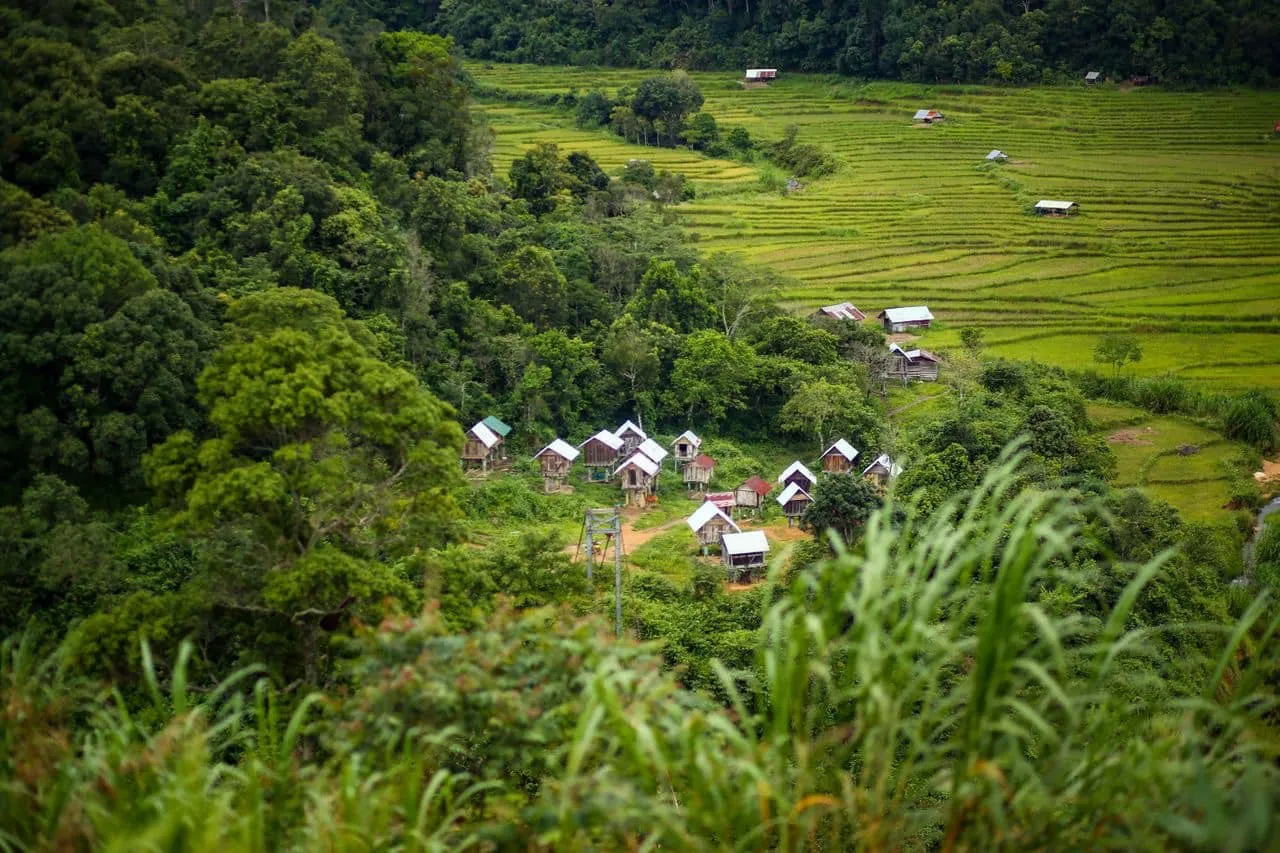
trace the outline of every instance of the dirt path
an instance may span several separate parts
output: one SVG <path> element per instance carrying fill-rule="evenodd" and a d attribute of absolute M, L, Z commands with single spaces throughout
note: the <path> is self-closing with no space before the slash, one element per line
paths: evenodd
<path fill-rule="evenodd" d="M 652 539 L 686 521 L 684 518 L 678 517 L 660 525 L 639 530 L 635 529 L 629 520 L 624 517 L 622 528 L 622 536 L 624 552 L 629 553 L 640 547 Z"/>
<path fill-rule="evenodd" d="M 652 539 L 683 523 L 686 519 L 678 517 L 659 525 L 639 530 L 633 527 L 633 522 L 639 518 L 629 519 L 624 514 L 622 525 L 622 537 L 624 553 L 629 554 Z M 576 557 L 581 554 L 585 545 L 581 543 L 565 545 L 564 552 Z"/>

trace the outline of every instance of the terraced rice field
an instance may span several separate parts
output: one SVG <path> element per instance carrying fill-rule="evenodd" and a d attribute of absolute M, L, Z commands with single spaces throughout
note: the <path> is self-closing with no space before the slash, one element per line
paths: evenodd
<path fill-rule="evenodd" d="M 1175 417 L 1159 417 L 1130 406 L 1094 403 L 1089 405 L 1090 418 L 1116 454 L 1117 467 L 1113 481 L 1118 488 L 1135 487 L 1178 508 L 1185 519 L 1208 520 L 1222 517 L 1226 511 L 1232 480 L 1242 478 L 1240 459 L 1248 454 L 1245 446 L 1226 440 L 1216 432 Z"/>
<path fill-rule="evenodd" d="M 943 349 L 955 343 L 961 326 L 984 326 L 993 353 L 1079 367 L 1088 365 L 1099 332 L 1125 329 L 1139 333 L 1146 353 L 1137 373 L 1168 372 L 1219 385 L 1280 387 L 1280 143 L 1270 132 L 1280 113 L 1280 93 L 1243 90 L 1179 93 L 1156 89 L 931 87 L 889 83 L 855 85 L 817 76 L 789 75 L 764 89 L 743 90 L 731 73 L 693 73 L 722 129 L 740 124 L 758 138 L 775 139 L 788 124 L 800 127 L 799 140 L 822 146 L 841 161 L 840 171 L 789 195 L 761 191 L 752 166 L 627 144 L 605 132 L 579 131 L 561 110 L 502 102 L 484 106 L 496 134 L 496 162 L 501 170 L 521 148 L 543 140 L 590 152 L 611 169 L 636 156 L 690 175 L 704 192 L 679 210 L 704 250 L 736 252 L 793 278 L 782 298 L 797 310 L 849 298 L 868 313 L 893 305 L 929 304 L 939 321 L 921 343 Z M 546 93 L 634 86 L 651 71 L 468 65 L 484 84 L 520 91 Z M 1082 212 L 1065 220 L 1035 217 L 1029 209 L 1039 198 L 1074 199 Z M 910 114 L 919 107 L 939 108 L 948 118 L 935 126 L 913 126 Z M 993 147 L 1008 152 L 1011 162 L 989 167 L 982 158 Z"/>

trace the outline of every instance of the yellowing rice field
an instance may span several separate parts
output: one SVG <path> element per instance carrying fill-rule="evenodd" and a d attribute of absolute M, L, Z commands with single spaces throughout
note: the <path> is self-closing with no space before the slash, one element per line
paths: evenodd
<path fill-rule="evenodd" d="M 1187 93 L 1148 88 L 1007 88 L 876 83 L 863 85 L 791 73 L 766 88 L 743 90 L 732 73 L 693 72 L 722 131 L 739 124 L 760 140 L 777 139 L 788 124 L 800 127 L 799 140 L 822 146 L 842 163 L 838 172 L 789 195 L 762 191 L 756 165 L 702 157 L 694 152 L 629 145 L 607 131 L 579 130 L 563 109 L 503 101 L 483 104 L 496 136 L 495 165 L 503 172 L 520 150 L 543 140 L 590 153 L 611 170 L 636 157 L 687 174 L 699 188 L 699 199 L 679 207 L 682 219 L 704 250 L 735 252 L 793 278 L 782 297 L 796 310 L 848 298 L 869 314 L 887 306 L 928 304 L 939 321 L 921 343 L 943 349 L 955 343 L 961 326 L 983 326 L 993 353 L 1077 367 L 1088 365 L 1099 333 L 1126 329 L 1138 334 L 1146 350 L 1138 374 L 1170 372 L 1222 386 L 1261 385 L 1280 390 L 1280 144 L 1270 130 L 1280 115 L 1280 93 L 1233 90 Z M 633 86 L 653 71 L 467 65 L 479 83 L 512 91 L 542 94 Z M 1076 200 L 1081 214 L 1065 219 L 1035 217 L 1029 209 L 1040 198 Z M 910 115 L 921 107 L 940 109 L 947 120 L 934 126 L 913 125 Z M 1009 153 L 1011 162 L 989 167 L 982 158 L 994 147 Z"/>

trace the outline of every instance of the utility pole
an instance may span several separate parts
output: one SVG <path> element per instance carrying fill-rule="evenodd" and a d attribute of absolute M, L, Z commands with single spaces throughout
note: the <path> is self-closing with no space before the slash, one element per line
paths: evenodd
<path fill-rule="evenodd" d="M 621 602 L 622 582 L 622 537 L 620 509 L 616 506 L 612 508 L 586 509 L 584 521 L 584 537 L 586 545 L 587 579 L 590 588 L 594 589 L 595 544 L 599 541 L 603 542 L 599 557 L 603 559 L 612 541 L 615 553 L 615 622 L 616 634 L 620 638 L 622 634 L 622 606 Z"/>

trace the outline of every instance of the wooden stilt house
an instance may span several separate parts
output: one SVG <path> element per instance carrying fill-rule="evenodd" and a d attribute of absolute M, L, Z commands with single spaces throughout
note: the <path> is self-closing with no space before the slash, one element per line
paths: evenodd
<path fill-rule="evenodd" d="M 475 424 L 466 432 L 461 456 L 464 468 L 486 471 L 498 460 L 500 451 L 501 438 L 481 421 Z"/>
<path fill-rule="evenodd" d="M 824 473 L 848 473 L 853 470 L 853 464 L 859 452 L 849 444 L 846 440 L 842 438 L 833 443 L 824 453 L 821 458 L 822 469 Z"/>
<path fill-rule="evenodd" d="M 567 478 L 572 464 L 580 456 L 580 451 L 558 437 L 536 454 L 534 458 L 539 460 L 541 471 L 544 481 L 544 490 L 548 493 L 558 491 Z"/>
<path fill-rule="evenodd" d="M 587 473 L 586 479 L 590 482 L 607 482 L 621 455 L 623 443 L 615 434 L 607 430 L 602 430 L 579 445 L 584 455 L 584 462 Z"/>
<path fill-rule="evenodd" d="M 620 478 L 625 504 L 643 507 L 647 505 L 649 497 L 656 493 L 656 480 L 659 470 L 658 464 L 644 454 L 637 451 L 615 469 L 614 474 Z"/>
<path fill-rule="evenodd" d="M 706 454 L 700 454 L 682 467 L 682 475 L 685 486 L 691 490 L 706 491 L 714 469 L 714 460 Z"/>
<path fill-rule="evenodd" d="M 626 420 L 613 434 L 622 442 L 621 455 L 625 457 L 633 453 L 640 444 L 647 439 L 647 434 L 637 425 L 630 420 Z"/>
<path fill-rule="evenodd" d="M 758 530 L 742 532 L 724 533 L 721 539 L 722 556 L 731 581 L 742 582 L 749 581 L 753 573 L 758 573 L 765 567 L 769 544 L 765 532 Z"/>
<path fill-rule="evenodd" d="M 793 463 L 779 475 L 778 480 L 780 485 L 796 484 L 806 491 L 816 486 L 817 478 L 807 467 L 797 460 Z"/>
<path fill-rule="evenodd" d="M 782 508 L 788 522 L 788 527 L 795 526 L 813 499 L 807 491 L 795 482 L 788 484 L 781 494 L 775 499 Z"/>
<path fill-rule="evenodd" d="M 886 333 L 894 333 L 913 332 L 929 328 L 934 318 L 927 306 L 912 306 L 897 308 L 886 308 L 877 315 L 881 322 Z"/>
<path fill-rule="evenodd" d="M 698 455 L 702 440 L 690 430 L 687 430 L 675 439 L 672 446 L 673 456 L 677 469 L 682 468 L 684 464 L 690 462 Z"/>
<path fill-rule="evenodd" d="M 889 481 L 899 475 L 903 469 L 886 454 L 882 454 L 862 471 L 862 476 L 883 489 L 888 485 Z"/>
<path fill-rule="evenodd" d="M 498 453 L 498 457 L 505 460 L 507 457 L 505 441 L 513 428 L 495 416 L 490 415 L 480 421 L 486 426 L 495 434 L 500 438 Z"/>
<path fill-rule="evenodd" d="M 688 526 L 694 533 L 701 548 L 702 553 L 706 554 L 709 546 L 719 544 L 723 533 L 739 532 L 739 527 L 726 513 L 714 504 L 708 501 L 703 503 L 687 520 Z"/>
<path fill-rule="evenodd" d="M 889 344 L 889 358 L 885 366 L 884 378 L 905 382 L 912 381 L 937 381 L 940 363 L 939 358 L 930 352 L 922 349 L 904 350 L 896 344 Z"/>
<path fill-rule="evenodd" d="M 734 493 L 736 507 L 741 507 L 747 510 L 754 510 L 755 514 L 760 515 L 764 499 L 773 487 L 759 476 L 753 476 L 737 487 Z"/>

